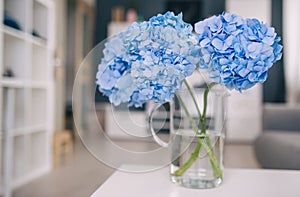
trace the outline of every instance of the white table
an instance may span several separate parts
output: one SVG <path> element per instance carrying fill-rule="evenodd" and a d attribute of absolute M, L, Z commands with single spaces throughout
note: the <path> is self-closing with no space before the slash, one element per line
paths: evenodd
<path fill-rule="evenodd" d="M 221 186 L 217 188 L 204 190 L 196 189 L 190 189 L 175 185 L 169 181 L 168 172 L 168 168 L 164 168 L 156 171 L 145 173 L 129 173 L 117 171 L 101 186 L 92 194 L 92 197 L 122 197 L 126 196 L 133 197 L 198 197 L 248 197 L 300 197 L 300 171 L 284 170 L 245 169 L 226 169 L 224 173 L 225 180 Z"/>

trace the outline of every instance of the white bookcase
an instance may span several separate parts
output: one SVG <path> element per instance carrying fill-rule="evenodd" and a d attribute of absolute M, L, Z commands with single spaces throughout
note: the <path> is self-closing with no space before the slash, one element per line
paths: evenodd
<path fill-rule="evenodd" d="M 54 74 L 53 70 L 54 46 L 54 12 L 55 6 L 53 0 L 0 0 L 0 19 L 1 23 L 0 28 L 0 197 L 5 191 L 7 195 L 13 189 L 26 183 L 51 170 L 52 164 L 52 140 L 54 125 Z M 17 22 L 20 28 L 18 29 L 4 24 L 5 15 Z M 7 117 L 13 113 L 10 123 Z M 6 93 L 11 91 L 14 99 Z M 10 150 L 5 149 L 8 141 Z M 9 170 L 5 165 L 10 164 Z M 6 76 L 10 73 L 14 76 Z"/>

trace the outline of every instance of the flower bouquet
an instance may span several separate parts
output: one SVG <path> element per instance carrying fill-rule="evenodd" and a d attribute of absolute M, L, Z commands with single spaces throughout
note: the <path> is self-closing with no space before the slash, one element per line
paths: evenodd
<path fill-rule="evenodd" d="M 150 100 L 159 103 L 170 102 L 176 100 L 180 105 L 188 124 L 188 129 L 192 131 L 195 145 L 187 158 L 180 161 L 176 168 L 171 169 L 172 181 L 188 187 L 201 188 L 206 188 L 218 186 L 222 182 L 223 176 L 222 157 L 218 156 L 214 150 L 215 143 L 207 126 L 207 113 L 209 94 L 217 85 L 242 92 L 258 83 L 262 83 L 266 80 L 268 70 L 281 56 L 282 47 L 279 43 L 280 39 L 275 32 L 274 28 L 270 27 L 256 19 L 244 19 L 233 14 L 226 13 L 206 19 L 195 24 L 195 34 L 191 25 L 182 21 L 182 14 L 176 15 L 170 11 L 163 15 L 159 14 L 146 21 L 130 25 L 127 30 L 112 37 L 105 45 L 103 52 L 104 56 L 99 64 L 96 78 L 99 91 L 108 97 L 110 102 L 116 106 L 122 103 L 126 103 L 130 106 L 139 107 Z M 208 73 L 211 82 L 205 88 L 202 95 L 203 99 L 200 106 L 198 97 L 194 88 L 190 86 L 186 78 L 197 71 Z M 193 173 L 190 179 L 182 178 L 187 174 L 192 174 L 188 171 L 200 160 L 200 152 L 205 153 L 209 162 L 212 173 L 210 178 L 205 177 L 203 181 L 199 172 Z M 191 99 L 187 102 L 181 94 L 184 88 Z M 189 107 L 191 103 L 198 116 L 194 118 Z M 178 132 L 171 125 L 171 132 Z"/>

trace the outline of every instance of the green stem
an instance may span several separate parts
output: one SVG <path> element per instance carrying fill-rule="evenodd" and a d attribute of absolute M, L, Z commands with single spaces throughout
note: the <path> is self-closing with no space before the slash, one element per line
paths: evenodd
<path fill-rule="evenodd" d="M 220 167 L 218 162 L 216 158 L 212 147 L 210 141 L 209 137 L 206 137 L 206 142 L 203 142 L 202 145 L 203 147 L 206 151 L 210 159 L 211 164 L 213 169 L 213 173 L 215 178 L 222 178 L 222 169 Z"/>
<path fill-rule="evenodd" d="M 174 173 L 175 176 L 181 176 L 185 171 L 189 169 L 189 168 L 197 159 L 200 152 L 200 151 L 202 144 L 203 143 L 198 143 L 198 144 L 194 151 L 191 155 L 191 156 L 187 162 L 177 170 Z"/>
<path fill-rule="evenodd" d="M 217 85 L 218 84 L 214 82 L 210 84 L 209 84 L 207 88 L 205 89 L 204 96 L 204 103 L 203 116 L 202 117 L 206 115 L 207 107 L 208 94 L 210 90 L 211 90 L 213 86 Z"/>
<path fill-rule="evenodd" d="M 206 134 L 206 118 L 207 106 L 208 94 L 209 92 L 213 86 L 217 85 L 218 84 L 214 82 L 210 84 L 209 85 L 205 90 L 204 95 L 204 106 L 202 115 L 201 120 L 201 134 Z"/>
<path fill-rule="evenodd" d="M 199 123 L 201 122 L 201 116 L 202 118 L 200 110 L 195 97 L 193 92 L 191 88 L 186 80 L 187 79 L 184 79 L 184 83 L 187 88 L 187 89 L 189 92 L 196 107 L 197 113 L 198 113 Z"/>

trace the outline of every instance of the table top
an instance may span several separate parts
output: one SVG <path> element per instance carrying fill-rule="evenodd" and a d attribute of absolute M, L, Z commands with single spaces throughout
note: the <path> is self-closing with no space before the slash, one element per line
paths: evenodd
<path fill-rule="evenodd" d="M 293 197 L 300 197 L 300 171 L 290 170 L 277 170 L 255 169 L 224 169 L 224 181 L 220 187 L 212 189 L 190 189 L 179 186 L 170 182 L 168 172 L 168 168 L 161 168 L 163 169 L 145 173 L 133 173 L 117 171 L 102 185 L 92 194 L 92 197 L 102 197 L 106 196 L 115 197 L 121 196 L 140 197 L 180 197 L 184 196 L 189 197 L 199 196 L 216 197 L 222 196 L 239 197 L 282 197 L 286 196 Z"/>

